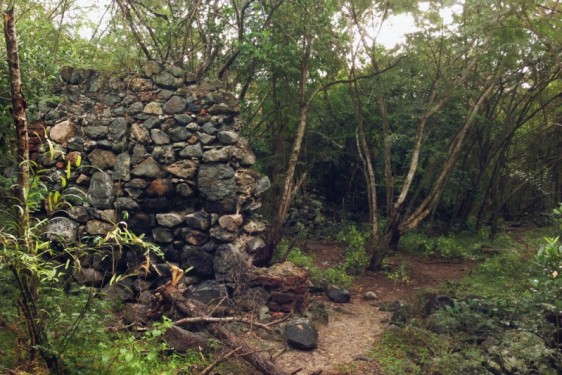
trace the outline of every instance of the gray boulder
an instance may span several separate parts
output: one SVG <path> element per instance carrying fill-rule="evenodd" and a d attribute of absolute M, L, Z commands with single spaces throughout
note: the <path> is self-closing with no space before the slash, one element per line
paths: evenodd
<path fill-rule="evenodd" d="M 343 288 L 333 286 L 328 289 L 327 294 L 328 298 L 332 301 L 336 303 L 349 303 L 351 297 L 349 291 Z"/>
<path fill-rule="evenodd" d="M 115 197 L 114 185 L 111 177 L 107 173 L 100 171 L 96 171 L 93 175 L 90 181 L 90 184 L 87 195 L 89 201 L 92 206 L 99 209 L 112 208 Z"/>
<path fill-rule="evenodd" d="M 305 350 L 312 350 L 318 348 L 318 332 L 313 324 L 308 319 L 300 318 L 287 323 L 285 331 L 285 337 L 287 344 L 296 349 Z"/>
<path fill-rule="evenodd" d="M 214 265 L 215 277 L 217 281 L 230 282 L 236 282 L 240 280 L 249 266 L 247 256 L 240 251 L 237 247 L 231 244 L 225 244 L 219 246 L 216 251 L 214 259 Z"/>
<path fill-rule="evenodd" d="M 211 218 L 209 214 L 204 211 L 199 211 L 189 214 L 185 217 L 185 221 L 188 226 L 195 229 L 206 230 L 210 227 L 211 222 Z"/>
<path fill-rule="evenodd" d="M 77 241 L 78 233 L 78 223 L 68 218 L 64 217 L 57 217 L 50 220 L 47 229 L 47 238 L 52 241 L 60 242 L 65 243 L 73 243 Z"/>
<path fill-rule="evenodd" d="M 193 267 L 196 273 L 199 275 L 208 277 L 214 275 L 214 259 L 213 255 L 205 251 L 204 247 L 200 246 L 184 246 L 183 250 L 181 254 L 182 267 L 185 268 L 189 267 Z"/>
<path fill-rule="evenodd" d="M 131 178 L 130 174 L 131 160 L 131 156 L 127 153 L 122 153 L 117 156 L 113 174 L 112 176 L 113 180 L 129 181 Z"/>
<path fill-rule="evenodd" d="M 228 297 L 227 289 L 225 285 L 220 283 L 215 280 L 208 280 L 198 285 L 197 285 L 187 292 L 186 296 L 187 298 L 196 300 L 205 304 L 217 303 L 224 299 Z"/>
<path fill-rule="evenodd" d="M 165 113 L 172 114 L 178 114 L 184 111 L 186 107 L 187 101 L 183 98 L 175 95 L 168 99 L 167 102 L 163 105 L 163 109 Z"/>
<path fill-rule="evenodd" d="M 198 179 L 198 185 L 200 193 L 206 198 L 213 201 L 217 201 L 230 196 L 234 196 L 236 191 L 236 184 L 234 175 L 234 171 L 230 166 L 223 164 L 202 164 L 199 170 Z"/>
<path fill-rule="evenodd" d="M 131 172 L 132 175 L 138 177 L 144 177 L 153 178 L 164 177 L 167 173 L 163 170 L 158 162 L 151 157 L 149 157 L 139 164 L 135 166 Z"/>

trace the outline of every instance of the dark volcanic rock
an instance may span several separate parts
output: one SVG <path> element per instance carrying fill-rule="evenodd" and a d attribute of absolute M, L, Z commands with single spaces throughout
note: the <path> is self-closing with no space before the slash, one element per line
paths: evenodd
<path fill-rule="evenodd" d="M 196 273 L 202 276 L 206 276 L 206 277 L 214 275 L 214 259 L 213 255 L 204 250 L 204 248 L 200 246 L 184 246 L 181 256 L 182 264 L 183 269 L 189 266 L 193 267 Z"/>
<path fill-rule="evenodd" d="M 225 285 L 218 282 L 214 280 L 208 280 L 194 287 L 186 293 L 186 297 L 192 299 L 199 301 L 205 304 L 211 304 L 220 302 L 223 298 L 228 298 L 228 293 Z"/>
<path fill-rule="evenodd" d="M 195 229 L 205 230 L 209 229 L 211 220 L 210 215 L 204 211 L 198 211 L 187 215 L 185 219 L 187 225 Z"/>
<path fill-rule="evenodd" d="M 112 176 L 113 180 L 129 181 L 131 178 L 130 172 L 131 166 L 131 156 L 127 153 L 122 153 L 117 156 L 116 162 L 114 168 L 114 172 Z"/>
<path fill-rule="evenodd" d="M 177 96 L 173 96 L 164 104 L 163 109 L 165 113 L 173 114 L 177 114 L 181 113 L 185 110 L 187 102 L 184 98 Z"/>
<path fill-rule="evenodd" d="M 302 350 L 312 350 L 318 348 L 318 333 L 314 325 L 307 319 L 300 319 L 296 319 L 286 324 L 285 336 L 287 343 L 294 348 Z"/>
<path fill-rule="evenodd" d="M 139 164 L 132 169 L 131 174 L 136 177 L 144 177 L 153 178 L 164 177 L 167 173 L 163 170 L 158 162 L 151 157 L 149 157 Z"/>
<path fill-rule="evenodd" d="M 349 291 L 343 288 L 336 287 L 332 286 L 328 290 L 326 294 L 331 301 L 338 303 L 346 303 L 350 302 L 351 297 Z"/>
<path fill-rule="evenodd" d="M 198 176 L 198 185 L 200 193 L 209 200 L 217 201 L 227 197 L 235 195 L 236 188 L 236 184 L 234 176 L 234 170 L 229 166 L 225 164 L 203 164 L 200 168 Z"/>
<path fill-rule="evenodd" d="M 219 245 L 216 251 L 214 259 L 214 263 L 215 277 L 217 281 L 232 282 L 236 282 L 241 280 L 242 276 L 246 271 L 249 266 L 246 255 L 239 250 L 237 246 L 230 244 Z"/>

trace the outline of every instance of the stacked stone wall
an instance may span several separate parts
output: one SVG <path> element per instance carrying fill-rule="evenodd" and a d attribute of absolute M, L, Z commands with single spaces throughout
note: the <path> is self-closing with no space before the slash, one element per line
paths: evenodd
<path fill-rule="evenodd" d="M 50 169 L 47 180 L 51 191 L 59 191 L 63 199 L 74 205 L 58 212 L 55 205 L 48 208 L 53 217 L 48 232 L 64 241 L 74 241 L 85 236 L 104 236 L 119 222 L 124 222 L 134 233 L 146 235 L 148 240 L 160 245 L 164 251 L 166 259 L 185 268 L 192 267 L 199 276 L 227 282 L 235 281 L 242 269 L 251 262 L 252 254 L 263 250 L 265 225 L 254 217 L 254 212 L 260 205 L 258 196 L 269 187 L 269 180 L 249 168 L 256 162 L 247 142 L 237 134 L 241 124 L 237 100 L 232 94 L 224 90 L 219 82 L 210 80 L 198 81 L 178 67 L 164 67 L 154 62 L 148 62 L 140 75 L 106 76 L 91 70 L 65 68 L 61 73 L 60 103 L 40 102 L 35 111 L 54 147 L 49 153 L 43 141 L 43 151 L 36 155 L 37 162 Z"/>

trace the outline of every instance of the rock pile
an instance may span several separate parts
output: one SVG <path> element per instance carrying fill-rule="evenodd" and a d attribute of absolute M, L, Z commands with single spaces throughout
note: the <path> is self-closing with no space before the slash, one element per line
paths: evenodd
<path fill-rule="evenodd" d="M 198 82 L 188 73 L 177 67 L 165 67 L 151 61 L 146 63 L 140 76 L 108 77 L 91 70 L 66 68 L 60 73 L 64 83 L 60 93 L 61 103 L 40 102 L 36 109 L 36 117 L 40 118 L 55 148 L 37 157 L 40 163 L 51 170 L 48 175 L 49 190 L 61 192 L 59 200 L 72 199 L 73 207 L 51 222 L 49 233 L 64 241 L 73 241 L 87 235 L 103 236 L 123 220 L 134 233 L 143 234 L 163 248 L 167 260 L 178 263 L 182 267 L 193 266 L 199 276 L 226 282 L 235 281 L 237 275 L 251 263 L 252 254 L 260 251 L 266 246 L 262 236 L 266 226 L 252 215 L 260 205 L 257 197 L 271 186 L 268 179 L 249 169 L 256 161 L 247 143 L 238 133 L 241 124 L 237 102 L 234 96 L 222 88 L 220 82 L 205 80 Z"/>
<path fill-rule="evenodd" d="M 268 293 L 267 306 L 271 311 L 282 312 L 301 312 L 306 309 L 308 300 L 308 271 L 302 267 L 297 267 L 290 262 L 286 262 L 276 264 L 266 269 L 254 269 L 249 272 L 247 276 L 248 280 L 248 286 L 256 288 L 264 288 Z"/>

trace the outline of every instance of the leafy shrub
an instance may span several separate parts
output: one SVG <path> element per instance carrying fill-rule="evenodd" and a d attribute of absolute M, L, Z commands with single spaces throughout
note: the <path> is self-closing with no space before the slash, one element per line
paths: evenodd
<path fill-rule="evenodd" d="M 397 268 L 393 270 L 391 269 L 385 269 L 388 267 L 383 266 L 385 276 L 391 280 L 399 282 L 405 284 L 409 284 L 411 281 L 407 267 L 403 264 L 400 264 Z"/>
<path fill-rule="evenodd" d="M 331 285 L 335 285 L 343 287 L 350 287 L 353 281 L 353 277 L 347 273 L 340 267 L 332 267 L 323 271 L 322 276 L 327 282 L 327 283 Z"/>
<path fill-rule="evenodd" d="M 424 373 L 423 368 L 432 364 L 433 360 L 437 353 L 443 353 L 447 351 L 449 343 L 438 335 L 432 333 L 426 330 L 411 325 L 407 325 L 402 328 L 396 328 L 385 332 L 379 341 L 377 341 L 369 354 L 369 356 L 377 361 L 385 373 L 400 375 L 420 374 Z"/>
<path fill-rule="evenodd" d="M 547 237 L 544 239 L 546 243 L 541 247 L 534 257 L 534 261 L 536 274 L 530 281 L 533 290 L 537 295 L 541 302 L 549 303 L 555 305 L 558 311 L 562 310 L 562 243 L 559 236 L 555 237 Z M 557 217 L 557 223 L 559 231 L 562 232 L 562 203 L 560 206 L 552 211 Z"/>
<path fill-rule="evenodd" d="M 172 320 L 165 318 L 160 322 L 155 322 L 149 330 L 139 337 L 129 334 L 118 335 L 112 340 L 99 343 L 95 362 L 102 373 L 137 374 L 178 374 L 200 369 L 208 362 L 207 358 L 201 353 L 197 351 L 189 351 L 184 354 L 172 353 L 163 338 L 164 333 L 172 326 Z"/>
<path fill-rule="evenodd" d="M 337 239 L 345 243 L 346 247 L 345 259 L 341 267 L 348 273 L 354 275 L 361 273 L 368 264 L 369 260 L 365 250 L 367 241 L 369 240 L 369 236 L 364 232 L 359 231 L 354 225 L 349 225 L 338 231 Z"/>

